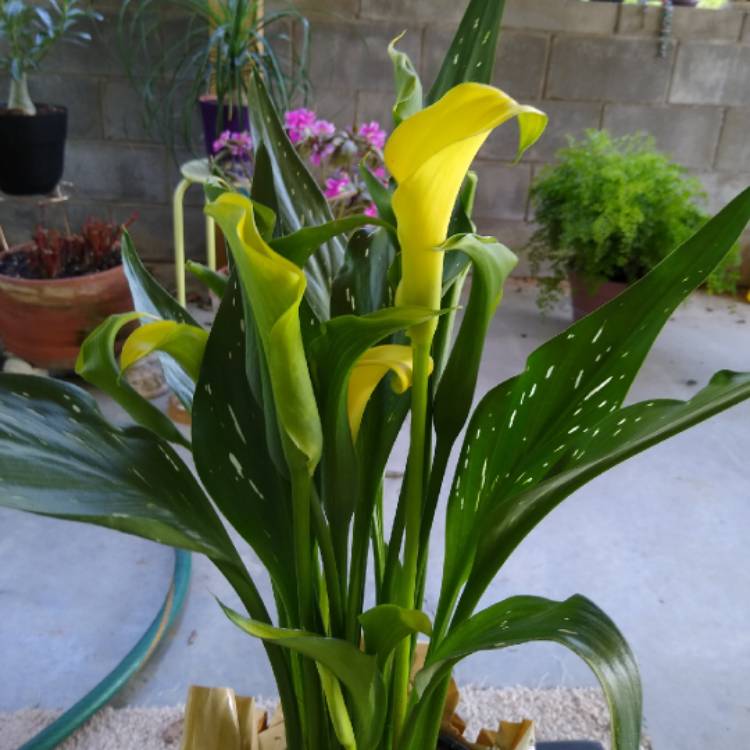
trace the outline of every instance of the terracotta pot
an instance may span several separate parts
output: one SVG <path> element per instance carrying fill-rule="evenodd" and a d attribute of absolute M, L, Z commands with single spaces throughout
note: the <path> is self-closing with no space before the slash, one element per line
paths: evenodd
<path fill-rule="evenodd" d="M 42 280 L 18 278 L 0 274 L 0 338 L 6 351 L 15 355 L 37 367 L 60 371 L 72 371 L 81 344 L 87 335 L 110 314 L 125 312 L 134 309 L 122 265 L 108 270 L 71 278 Z M 6 252 L 16 252 L 28 249 L 28 245 L 11 249 Z"/>
<path fill-rule="evenodd" d="M 623 282 L 615 282 L 602 279 L 596 286 L 592 287 L 589 281 L 575 272 L 569 272 L 568 277 L 570 282 L 574 321 L 587 315 L 620 294 L 628 285 Z"/>

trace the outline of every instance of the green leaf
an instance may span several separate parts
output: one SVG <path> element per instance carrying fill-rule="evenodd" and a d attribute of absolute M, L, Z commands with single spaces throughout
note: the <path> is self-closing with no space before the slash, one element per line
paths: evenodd
<path fill-rule="evenodd" d="M 100 525 L 170 545 L 204 553 L 213 559 L 236 563 L 237 555 L 218 517 L 190 471 L 170 446 L 148 431 L 138 427 L 119 429 L 109 424 L 102 416 L 94 399 L 78 387 L 59 381 L 31 376 L 0 375 L 0 504 L 33 513 Z"/>
<path fill-rule="evenodd" d="M 331 672 L 343 685 L 349 693 L 354 716 L 357 747 L 361 750 L 369 750 L 376 747 L 383 730 L 385 715 L 384 705 L 385 694 L 381 676 L 378 672 L 375 657 L 364 653 L 347 641 L 321 636 L 304 631 L 280 628 L 243 617 L 229 608 L 221 605 L 229 619 L 246 632 L 265 641 L 290 649 L 319 663 Z"/>
<path fill-rule="evenodd" d="M 359 172 L 376 207 L 379 215 L 391 227 L 396 227 L 397 221 L 391 203 L 392 197 L 392 193 L 388 186 L 383 184 L 370 170 L 365 163 L 360 163 L 359 168 Z"/>
<path fill-rule="evenodd" d="M 187 270 L 191 273 L 198 279 L 212 292 L 220 299 L 225 295 L 228 282 L 228 277 L 223 273 L 213 270 L 202 264 L 187 259 L 186 266 Z"/>
<path fill-rule="evenodd" d="M 435 81 L 427 96 L 426 104 L 431 104 L 441 98 L 447 91 L 460 83 L 470 81 L 489 84 L 491 81 L 505 0 L 471 0 L 445 57 Z"/>
<path fill-rule="evenodd" d="M 140 312 L 165 320 L 170 320 L 195 326 L 199 325 L 195 320 L 156 280 L 143 265 L 127 232 L 123 232 L 122 241 L 122 258 L 124 270 L 129 286 L 135 309 Z M 192 408 L 192 401 L 194 389 L 194 382 L 169 355 L 160 355 L 159 357 L 168 385 L 189 412 Z"/>
<path fill-rule="evenodd" d="M 114 399 L 137 422 L 165 440 L 189 446 L 189 442 L 170 419 L 166 415 L 135 391 L 122 376 L 114 354 L 116 338 L 123 327 L 141 318 L 143 313 L 135 312 L 110 316 L 95 329 L 83 342 L 76 363 L 76 373 Z M 183 377 L 189 377 L 183 373 Z"/>
<path fill-rule="evenodd" d="M 378 663 L 382 671 L 388 658 L 397 645 L 405 638 L 420 633 L 430 636 L 433 629 L 428 616 L 422 611 L 402 608 L 394 604 L 383 604 L 372 608 L 358 616 L 364 632 L 366 651 L 377 656 Z"/>
<path fill-rule="evenodd" d="M 318 385 L 319 401 L 323 427 L 324 442 L 329 448 L 323 455 L 323 496 L 328 502 L 327 511 L 335 539 L 345 540 L 348 527 L 354 509 L 357 491 L 356 463 L 347 414 L 347 400 L 349 376 L 352 368 L 362 354 L 388 336 L 434 317 L 438 313 L 424 308 L 401 307 L 397 308 L 385 308 L 364 316 L 342 315 L 323 324 L 320 336 L 312 342 L 310 355 L 313 372 Z"/>
<path fill-rule="evenodd" d="M 396 50 L 395 44 L 400 41 L 405 33 L 404 31 L 388 45 L 388 53 L 393 65 L 396 93 L 396 100 L 392 109 L 394 125 L 397 126 L 403 120 L 422 109 L 423 103 L 422 85 L 419 76 L 414 67 L 412 62 L 406 53 Z"/>
<path fill-rule="evenodd" d="M 362 230 L 355 232 L 349 239 L 345 261 L 335 278 L 332 291 L 331 306 L 334 316 L 352 313 L 358 315 L 370 313 L 393 304 L 393 293 L 388 281 L 388 272 L 395 256 L 395 251 L 387 233 L 380 229 L 373 232 Z"/>
<path fill-rule="evenodd" d="M 252 79 L 250 95 L 253 105 L 250 109 L 255 143 L 263 143 L 273 170 L 278 215 L 289 232 L 293 232 L 305 226 L 318 226 L 331 222 L 333 218 L 328 204 L 318 185 L 287 136 L 262 80 L 256 74 Z M 325 244 L 308 259 L 305 269 L 308 280 L 306 299 L 318 320 L 323 321 L 330 317 L 330 296 L 333 280 L 343 261 L 344 245 L 339 239 L 334 238 Z"/>
<path fill-rule="evenodd" d="M 322 225 L 303 228 L 289 235 L 275 239 L 270 244 L 273 249 L 300 267 L 304 266 L 311 254 L 316 251 L 325 243 L 333 238 L 364 226 L 383 226 L 395 232 L 394 228 L 380 218 L 363 215 L 355 215 L 340 219 L 334 220 Z"/>
<path fill-rule="evenodd" d="M 750 192 L 748 188 L 642 279 L 616 298 L 532 352 L 523 373 L 491 390 L 481 401 L 470 422 L 448 504 L 446 528 L 446 552 L 443 589 L 435 625 L 439 633 L 463 582 L 468 578 L 456 618 L 467 618 L 492 577 L 515 547 L 543 517 L 576 488 L 619 461 L 749 396 L 743 376 L 719 376 L 704 393 L 661 414 L 647 403 L 639 406 L 637 440 L 626 429 L 631 414 L 621 404 L 656 337 L 675 309 L 702 282 L 735 241 L 750 217 Z"/>
<path fill-rule="evenodd" d="M 473 401 L 480 363 L 489 326 L 502 297 L 505 281 L 517 263 L 517 258 L 509 249 L 492 238 L 469 234 L 451 237 L 440 248 L 447 253 L 455 251 L 465 254 L 473 264 L 471 291 L 467 307 L 454 345 L 438 387 L 434 401 L 434 423 L 438 441 L 451 445 L 464 425 Z"/>
<path fill-rule="evenodd" d="M 415 676 L 415 692 L 420 702 L 436 689 L 458 661 L 475 652 L 504 648 L 533 641 L 551 641 L 561 644 L 581 657 L 593 671 L 602 686 L 610 711 L 612 744 L 613 750 L 639 750 L 642 718 L 642 693 L 637 664 L 623 636 L 605 613 L 584 597 L 576 595 L 562 602 L 527 596 L 514 597 L 498 603 L 478 613 L 459 625 L 429 653 L 424 668 Z M 408 741 L 404 743 L 405 750 L 417 750 L 418 746 Z M 419 713 L 419 702 L 414 712 Z"/>
<path fill-rule="evenodd" d="M 278 216 L 278 205 L 274 182 L 274 172 L 265 143 L 261 142 L 256 149 L 250 196 L 256 206 L 261 205 L 265 206 L 273 213 L 274 217 Z M 275 220 L 273 225 L 262 226 L 259 222 L 259 230 L 264 240 L 270 242 L 274 235 L 274 231 L 277 227 Z"/>
<path fill-rule="evenodd" d="M 232 279 L 215 318 L 207 343 L 204 363 L 196 390 L 193 414 L 193 454 L 198 474 L 220 511 L 252 548 L 268 571 L 286 606 L 291 609 L 295 601 L 294 560 L 293 556 L 290 490 L 287 481 L 278 474 L 268 452 L 264 411 L 253 395 L 244 368 L 246 340 L 244 336 L 241 297 L 236 281 Z"/>

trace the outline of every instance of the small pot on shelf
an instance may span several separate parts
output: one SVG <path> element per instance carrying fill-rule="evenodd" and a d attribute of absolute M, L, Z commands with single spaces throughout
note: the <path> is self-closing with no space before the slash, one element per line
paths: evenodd
<path fill-rule="evenodd" d="M 590 280 L 575 271 L 568 271 L 568 277 L 570 285 L 574 320 L 579 320 L 616 297 L 626 289 L 628 284 L 624 282 L 614 281 L 603 279 L 593 284 Z"/>
<path fill-rule="evenodd" d="M 18 110 L 12 110 L 0 105 L 0 191 L 10 195 L 43 195 L 51 193 L 58 184 L 63 174 L 65 145 L 67 132 L 67 109 L 61 106 L 38 104 L 36 114 L 30 115 Z"/>

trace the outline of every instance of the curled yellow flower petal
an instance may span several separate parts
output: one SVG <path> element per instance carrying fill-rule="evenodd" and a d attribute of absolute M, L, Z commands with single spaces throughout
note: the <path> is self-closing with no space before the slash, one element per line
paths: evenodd
<path fill-rule="evenodd" d="M 270 374 L 277 416 L 285 440 L 285 453 L 290 465 L 303 464 L 311 476 L 319 460 L 322 449 L 322 428 L 305 355 L 300 326 L 299 309 L 306 287 L 305 273 L 296 265 L 276 252 L 263 240 L 256 226 L 252 202 L 247 197 L 234 193 L 223 193 L 204 210 L 217 221 L 228 241 L 245 297 L 251 308 Z"/>
<path fill-rule="evenodd" d="M 356 440 L 366 406 L 375 389 L 388 372 L 393 372 L 392 386 L 397 393 L 403 393 L 411 386 L 413 365 L 412 358 L 412 350 L 411 346 L 391 344 L 373 347 L 365 352 L 357 361 L 352 370 L 349 381 L 347 401 L 349 424 L 353 439 Z M 430 373 L 432 370 L 432 360 L 430 360 Z"/>
<path fill-rule="evenodd" d="M 470 165 L 482 145 L 493 129 L 513 117 L 518 118 L 520 136 L 519 155 L 536 141 L 546 126 L 547 116 L 532 107 L 521 105 L 497 88 L 477 83 L 463 83 L 448 91 L 438 102 L 414 114 L 399 125 L 388 140 L 384 154 L 387 167 L 399 184 L 391 200 L 398 222 L 398 235 L 401 247 L 402 278 L 398 295 L 399 304 L 439 308 L 442 283 L 443 255 L 436 247 L 445 241 L 454 203 Z M 410 332 L 411 337 L 429 342 L 437 322 L 431 321 L 417 327 Z"/>
<path fill-rule="evenodd" d="M 129 335 L 123 345 L 120 357 L 120 367 L 123 372 L 143 358 L 156 351 L 162 351 L 172 356 L 192 379 L 197 382 L 208 336 L 204 329 L 184 323 L 166 320 L 159 320 L 142 325 Z"/>

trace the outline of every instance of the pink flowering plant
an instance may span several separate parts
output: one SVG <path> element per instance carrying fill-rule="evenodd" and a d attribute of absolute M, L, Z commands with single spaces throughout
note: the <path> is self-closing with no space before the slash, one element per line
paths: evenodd
<path fill-rule="evenodd" d="M 377 210 L 366 181 L 367 174 L 385 187 L 389 183 L 382 155 L 387 133 L 375 119 L 350 128 L 338 128 L 334 123 L 319 117 L 314 110 L 299 108 L 285 113 L 284 120 L 286 134 L 306 163 L 322 190 L 331 207 L 334 217 L 339 218 L 360 214 L 376 217 Z M 254 165 L 253 142 L 250 133 L 225 130 L 213 143 L 214 163 L 217 172 L 231 183 L 247 184 L 251 182 Z"/>

